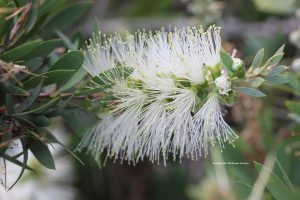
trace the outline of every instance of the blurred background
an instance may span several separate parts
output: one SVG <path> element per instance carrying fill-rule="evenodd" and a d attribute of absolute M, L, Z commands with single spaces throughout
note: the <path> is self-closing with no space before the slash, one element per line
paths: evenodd
<path fill-rule="evenodd" d="M 109 160 L 101 170 L 93 158 L 83 153 L 79 154 L 85 165 L 81 164 L 59 147 L 53 148 L 56 170 L 49 170 L 41 167 L 31 155 L 28 165 L 32 166 L 38 173 L 27 172 L 17 185 L 7 193 L 4 189 L 0 189 L 0 199 L 19 200 L 45 200 L 50 199 L 65 200 L 179 200 L 264 199 L 298 199 L 294 196 L 289 198 L 289 188 L 297 190 L 300 185 L 300 125 L 300 106 L 299 102 L 300 84 L 300 0 L 294 0 L 113 0 L 95 0 L 93 1 L 79 1 L 88 3 L 83 12 L 78 12 L 79 21 L 69 27 L 61 27 L 60 29 L 78 49 L 84 47 L 84 41 L 88 39 L 97 26 L 104 33 L 109 35 L 115 32 L 136 31 L 137 29 L 154 30 L 164 27 L 200 26 L 207 27 L 212 23 L 222 27 L 223 46 L 227 51 L 238 50 L 237 56 L 245 60 L 249 67 L 258 49 L 265 48 L 266 57 L 270 57 L 281 45 L 285 44 L 285 57 L 281 64 L 289 66 L 289 84 L 262 88 L 268 97 L 258 99 L 245 96 L 240 96 L 238 103 L 227 109 L 226 120 L 230 125 L 241 136 L 234 147 L 228 145 L 221 154 L 217 148 L 212 148 L 209 156 L 196 161 L 185 159 L 181 161 L 169 161 L 166 166 L 154 164 L 147 161 L 141 162 L 134 166 Z M 54 118 L 57 126 L 50 128 L 54 134 L 72 149 L 75 149 L 82 136 L 78 130 L 73 130 L 59 118 Z M 64 9 L 78 1 L 66 0 L 51 0 L 57 6 L 52 8 L 57 12 L 66 12 Z M 255 162 L 263 164 L 271 170 L 266 176 L 261 175 L 259 167 Z M 20 168 L 11 166 L 12 180 L 15 173 Z M 62 22 L 72 20 L 73 15 L 69 14 L 67 18 L 61 18 Z M 71 46 L 67 46 L 60 51 L 64 51 Z M 273 184 L 266 184 L 270 179 Z"/>

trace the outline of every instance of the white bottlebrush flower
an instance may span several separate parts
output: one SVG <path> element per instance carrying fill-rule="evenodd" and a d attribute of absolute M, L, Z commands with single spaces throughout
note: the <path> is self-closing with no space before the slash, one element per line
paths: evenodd
<path fill-rule="evenodd" d="M 112 86 L 106 88 L 106 93 L 112 96 L 112 100 L 108 101 L 107 113 L 98 113 L 102 121 L 88 131 L 78 147 L 79 151 L 86 147 L 98 160 L 104 151 L 108 157 L 119 158 L 134 164 L 138 161 L 146 158 L 153 162 L 159 162 L 162 155 L 164 163 L 168 158 L 168 153 L 172 154 L 174 159 L 181 158 L 185 155 L 193 159 L 197 159 L 203 151 L 207 152 L 208 143 L 214 143 L 217 139 L 223 148 L 226 141 L 233 142 L 236 136 L 223 119 L 217 96 L 208 98 L 206 102 L 208 94 L 219 89 L 219 95 L 223 95 L 229 91 L 231 83 L 227 76 L 213 77 L 221 73 L 219 52 L 221 47 L 220 28 L 212 26 L 205 33 L 202 29 L 192 28 L 182 28 L 167 32 L 163 29 L 154 33 L 138 32 L 133 35 L 128 33 L 123 38 L 119 35 L 115 35 L 103 40 L 93 38 L 85 53 L 84 69 L 92 76 L 97 76 L 105 83 L 110 82 Z M 125 72 L 130 68 L 132 72 L 129 76 L 124 76 Z M 211 79 L 206 78 L 210 74 Z"/>
<path fill-rule="evenodd" d="M 208 144 L 210 143 L 213 145 L 218 142 L 222 150 L 224 147 L 224 142 L 228 142 L 232 144 L 238 137 L 235 133 L 223 119 L 222 114 L 220 103 L 216 94 L 211 94 L 207 101 L 202 107 L 194 116 L 194 128 L 193 132 L 196 134 L 199 134 L 199 138 L 198 138 L 200 145 L 204 152 L 206 157 L 208 150 Z"/>

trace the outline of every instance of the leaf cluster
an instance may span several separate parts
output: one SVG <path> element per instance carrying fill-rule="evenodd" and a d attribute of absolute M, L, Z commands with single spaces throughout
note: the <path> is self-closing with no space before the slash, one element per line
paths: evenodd
<path fill-rule="evenodd" d="M 49 147 L 53 142 L 63 145 L 49 130 L 52 118 L 59 116 L 65 118 L 69 124 L 76 124 L 84 130 L 97 121 L 97 116 L 78 106 L 74 101 L 79 83 L 85 79 L 87 73 L 81 68 L 83 61 L 83 55 L 81 51 L 77 50 L 82 41 L 82 37 L 79 32 L 72 38 L 68 38 L 62 31 L 68 28 L 82 17 L 91 6 L 90 2 L 75 2 L 68 0 L 55 1 L 33 0 L 28 1 L 20 0 L 0 0 L 0 7 L 4 10 L 0 14 L 0 158 L 23 167 L 18 178 L 12 185 L 7 186 L 4 180 L 0 181 L 9 189 L 14 186 L 21 177 L 26 169 L 32 170 L 28 165 L 28 156 L 29 150 L 43 166 L 55 170 L 55 164 Z M 10 146 L 15 140 L 20 140 L 22 144 L 22 151 L 14 156 L 10 156 L 6 153 Z M 72 155 L 77 156 L 67 149 Z M 80 99 L 84 98 L 76 96 Z"/>

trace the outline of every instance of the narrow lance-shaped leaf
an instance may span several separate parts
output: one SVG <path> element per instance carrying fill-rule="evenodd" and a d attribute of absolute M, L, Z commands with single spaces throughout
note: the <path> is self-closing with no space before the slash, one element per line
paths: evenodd
<path fill-rule="evenodd" d="M 65 91 L 70 89 L 80 82 L 85 76 L 88 73 L 82 68 L 81 68 L 70 78 L 71 79 L 67 81 L 59 90 L 61 92 Z"/>
<path fill-rule="evenodd" d="M 285 104 L 287 108 L 291 111 L 296 113 L 300 115 L 300 102 L 292 101 L 286 101 Z"/>
<path fill-rule="evenodd" d="M 227 69 L 227 70 L 231 71 L 233 63 L 233 60 L 230 55 L 226 52 L 222 50 L 220 52 L 220 57 L 223 63 Z"/>
<path fill-rule="evenodd" d="M 257 88 L 261 86 L 264 82 L 264 79 L 260 77 L 256 77 L 256 78 L 249 80 L 249 83 L 252 87 Z"/>
<path fill-rule="evenodd" d="M 281 65 L 279 66 L 274 67 L 266 74 L 269 76 L 282 73 L 284 71 L 289 68 L 287 66 L 283 66 Z"/>
<path fill-rule="evenodd" d="M 57 48 L 61 41 L 58 39 L 55 39 L 51 40 L 41 42 L 36 48 L 35 48 L 23 57 L 22 58 L 22 59 L 27 60 L 32 59 L 38 57 L 43 57 L 48 55 L 56 48 Z"/>
<path fill-rule="evenodd" d="M 278 54 L 283 52 L 285 45 L 284 43 L 275 53 L 274 55 Z"/>
<path fill-rule="evenodd" d="M 21 140 L 22 142 L 22 147 L 24 151 L 23 156 L 22 168 L 17 179 L 15 181 L 10 187 L 8 190 L 9 190 L 16 185 L 16 184 L 20 179 L 24 173 L 27 166 L 28 157 L 28 153 L 27 146 L 28 146 L 27 139 L 23 140 Z"/>
<path fill-rule="evenodd" d="M 81 135 L 93 126 L 98 122 L 99 122 L 99 118 L 95 114 L 83 109 L 79 107 L 75 109 L 73 109 L 70 111 L 64 110 L 61 114 L 65 121 L 76 134 Z"/>
<path fill-rule="evenodd" d="M 48 19 L 43 26 L 41 35 L 45 37 L 49 37 L 50 36 L 54 33 L 53 30 L 58 29 L 65 29 L 79 19 L 88 9 L 91 5 L 91 2 L 80 2 L 76 3 L 72 3 L 66 7 L 64 7 L 57 12 Z"/>
<path fill-rule="evenodd" d="M 83 161 L 71 150 L 65 145 L 58 140 L 53 134 L 46 130 L 45 133 L 46 131 L 46 136 L 49 141 L 49 142 L 56 143 L 60 145 L 69 153 L 79 162 L 83 165 L 84 165 Z"/>
<path fill-rule="evenodd" d="M 279 74 L 274 74 L 276 75 L 272 75 L 265 78 L 265 82 L 272 84 L 283 84 L 288 83 L 288 77 L 287 75 Z"/>
<path fill-rule="evenodd" d="M 46 80 L 44 82 L 44 86 L 57 83 L 58 84 L 62 83 L 63 82 L 75 73 L 75 70 L 71 69 L 60 69 L 62 70 L 57 70 L 51 71 L 41 74 L 38 75 L 40 76 L 35 76 L 31 78 L 24 82 L 24 87 L 27 88 L 34 88 L 42 79 Z"/>
<path fill-rule="evenodd" d="M 258 90 L 253 88 L 241 87 L 235 87 L 237 88 L 239 92 L 246 94 L 250 96 L 258 97 L 262 97 L 266 96 L 264 93 Z"/>
<path fill-rule="evenodd" d="M 61 38 L 63 42 L 69 50 L 77 50 L 77 48 L 75 44 L 73 44 L 71 40 L 65 35 L 61 32 L 61 31 L 57 30 L 54 32 Z"/>
<path fill-rule="evenodd" d="M 6 94 L 6 108 L 9 114 L 12 114 L 13 113 L 14 101 L 13 96 L 10 94 Z"/>
<path fill-rule="evenodd" d="M 26 98 L 15 110 L 15 113 L 18 113 L 23 111 L 30 107 L 34 102 L 37 98 L 41 90 L 43 85 L 44 80 L 43 78 L 34 90 L 31 95 Z"/>
<path fill-rule="evenodd" d="M 285 53 L 278 53 L 280 54 L 276 54 L 272 56 L 272 57 L 268 59 L 264 65 L 265 66 L 273 66 L 279 63 L 282 58 L 284 54 Z"/>
<path fill-rule="evenodd" d="M 55 105 L 59 102 L 59 97 L 55 97 L 57 98 L 54 98 L 50 100 L 46 103 L 39 107 L 29 111 L 25 112 L 18 113 L 17 115 L 24 115 L 32 113 L 41 113 L 45 111 Z"/>
<path fill-rule="evenodd" d="M 64 70 L 69 69 L 78 70 L 81 66 L 83 62 L 83 55 L 81 51 L 70 51 L 64 55 L 56 62 L 53 65 L 49 70 L 49 71 L 60 70 Z"/>
<path fill-rule="evenodd" d="M 300 124 L 300 115 L 295 113 L 290 113 L 289 112 L 288 117 L 293 120 L 297 123 Z"/>
<path fill-rule="evenodd" d="M 285 199 L 294 200 L 298 200 L 299 194 L 299 192 L 295 192 L 287 187 L 281 179 L 272 172 L 271 173 L 271 169 L 267 169 L 262 165 L 256 162 L 255 161 L 255 166 L 258 172 L 259 172 L 264 169 L 270 171 L 270 176 L 267 184 L 267 188 L 270 192 L 273 197 L 277 200 L 287 200 Z"/>
<path fill-rule="evenodd" d="M 50 169 L 55 169 L 55 167 L 54 160 L 50 151 L 46 144 L 45 144 L 38 140 L 32 140 L 32 142 L 30 145 L 30 149 L 33 154 L 41 164 Z"/>
<path fill-rule="evenodd" d="M 7 91 L 12 94 L 18 94 L 25 95 L 29 95 L 29 92 L 13 84 L 9 83 L 6 84 L 8 84 L 6 88 Z"/>
<path fill-rule="evenodd" d="M 29 54 L 38 46 L 42 43 L 42 40 L 38 39 L 38 40 L 31 41 L 17 47 L 8 51 L 7 51 L 0 56 L 0 58 L 8 62 L 13 61 L 18 61 L 22 60 L 25 56 Z"/>
<path fill-rule="evenodd" d="M 261 66 L 262 62 L 264 58 L 264 49 L 262 49 L 258 51 L 253 61 L 252 66 L 253 68 L 257 68 L 257 67 Z"/>
<path fill-rule="evenodd" d="M 7 155 L 3 155 L 3 159 L 4 158 L 10 162 L 21 167 L 23 166 L 23 162 L 22 162 L 18 160 L 14 157 L 11 157 Z M 26 169 L 30 171 L 35 172 L 34 169 L 33 170 L 30 166 L 26 165 L 25 168 Z M 25 155 L 24 154 L 27 150 L 26 151 L 21 153 L 21 155 Z"/>

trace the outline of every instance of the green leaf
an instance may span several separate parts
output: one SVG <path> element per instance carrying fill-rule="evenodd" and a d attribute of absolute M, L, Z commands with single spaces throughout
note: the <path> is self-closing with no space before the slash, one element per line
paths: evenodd
<path fill-rule="evenodd" d="M 70 89 L 76 85 L 86 76 L 87 72 L 82 68 L 80 68 L 62 87 L 60 87 L 59 91 L 62 92 Z"/>
<path fill-rule="evenodd" d="M 291 111 L 296 113 L 300 115 L 300 102 L 292 101 L 286 101 L 285 104 L 287 108 Z"/>
<path fill-rule="evenodd" d="M 235 87 L 237 88 L 239 92 L 246 94 L 250 96 L 258 97 L 262 97 L 266 96 L 264 93 L 258 90 L 253 88 L 241 87 Z"/>
<path fill-rule="evenodd" d="M 50 151 L 47 145 L 38 140 L 32 140 L 32 143 L 31 143 L 29 148 L 33 154 L 40 163 L 47 168 L 51 169 L 55 169 L 55 165 L 54 160 Z"/>
<path fill-rule="evenodd" d="M 278 54 L 283 53 L 283 52 L 285 45 L 284 43 L 275 53 L 274 55 Z"/>
<path fill-rule="evenodd" d="M 12 95 L 10 94 L 6 94 L 6 101 L 5 99 L 6 103 L 6 108 L 9 114 L 12 114 L 13 112 L 14 104 L 14 100 Z"/>
<path fill-rule="evenodd" d="M 281 66 L 276 66 L 271 69 L 272 70 L 268 72 L 268 76 L 275 75 L 276 74 L 280 74 L 287 69 L 289 68 L 286 66 L 279 65 Z"/>
<path fill-rule="evenodd" d="M 253 0 L 258 10 L 259 10 L 266 13 L 281 15 L 292 15 L 297 8 L 297 4 L 295 3 L 298 1 L 294 1 L 276 0 Z"/>
<path fill-rule="evenodd" d="M 60 31 L 58 30 L 55 31 L 55 32 L 61 39 L 65 45 L 69 50 L 77 50 L 77 46 L 74 44 L 72 42 L 69 38 Z"/>
<path fill-rule="evenodd" d="M 26 61 L 25 64 L 31 73 L 32 72 L 33 72 L 40 68 L 43 63 L 43 59 L 39 57 L 37 57 Z"/>
<path fill-rule="evenodd" d="M 0 58 L 8 62 L 13 61 L 18 61 L 23 60 L 25 56 L 29 54 L 37 47 L 42 43 L 42 40 L 38 39 L 38 40 L 31 41 L 14 48 L 14 49 L 7 51 L 0 56 Z"/>
<path fill-rule="evenodd" d="M 46 131 L 47 137 L 47 138 L 50 142 L 59 144 L 60 145 L 69 153 L 80 163 L 83 165 L 84 165 L 83 161 L 71 150 L 65 145 L 58 140 L 53 134 L 48 131 Z"/>
<path fill-rule="evenodd" d="M 57 29 L 62 30 L 67 28 L 75 22 L 82 17 L 83 14 L 87 12 L 87 11 L 90 7 L 92 3 L 93 2 L 81 2 L 77 3 L 73 3 L 68 6 L 61 9 L 54 15 L 49 18 L 46 22 L 42 28 L 43 30 L 41 34 L 42 36 L 47 37 L 51 36 L 54 32 L 52 31 Z"/>
<path fill-rule="evenodd" d="M 24 82 L 24 87 L 27 88 L 34 88 L 42 79 L 46 80 L 44 82 L 44 86 L 56 83 L 60 85 L 63 81 L 64 82 L 75 73 L 75 70 L 53 70 L 55 71 L 51 71 L 38 75 L 40 76 L 35 76 L 31 78 Z"/>
<path fill-rule="evenodd" d="M 68 89 L 73 86 L 78 83 L 79 79 L 83 78 L 83 72 L 84 71 L 80 70 L 77 75 L 76 72 L 81 66 L 83 62 L 83 55 L 81 51 L 72 51 L 67 53 L 63 56 L 56 62 L 54 64 L 49 70 L 48 72 L 33 77 L 24 82 L 25 89 L 26 88 L 30 88 L 35 87 L 35 86 L 42 78 L 46 78 L 45 79 L 44 85 L 47 85 L 55 83 L 59 85 L 63 84 L 63 83 L 67 82 L 65 86 L 64 90 Z M 67 81 L 68 79 L 72 79 L 68 81 Z"/>
<path fill-rule="evenodd" d="M 44 81 L 44 79 L 42 79 L 37 86 L 33 91 L 31 95 L 26 98 L 15 110 L 15 113 L 19 113 L 25 110 L 31 106 L 37 98 L 42 88 Z"/>
<path fill-rule="evenodd" d="M 95 114 L 88 111 L 79 107 L 78 108 L 70 110 L 64 110 L 61 114 L 63 118 L 65 121 L 73 131 L 79 135 L 81 135 L 92 127 L 98 122 L 99 122 L 99 119 Z"/>
<path fill-rule="evenodd" d="M 290 113 L 289 112 L 288 117 L 293 120 L 297 123 L 300 124 L 300 115 L 295 113 Z"/>
<path fill-rule="evenodd" d="M 19 87 L 9 83 L 8 84 L 6 88 L 6 91 L 12 94 L 16 94 L 27 95 L 29 94 L 29 92 Z"/>
<path fill-rule="evenodd" d="M 5 159 L 12 163 L 17 165 L 21 167 L 23 166 L 23 162 L 21 162 L 15 158 L 14 157 L 10 157 L 10 156 L 3 154 L 5 155 L 2 155 Z M 35 172 L 34 169 L 33 170 L 30 166 L 26 165 L 25 168 L 26 169 L 30 171 Z M 23 154 L 27 151 L 21 153 L 23 156 Z"/>
<path fill-rule="evenodd" d="M 298 76 L 297 78 L 297 74 L 295 74 L 289 73 L 288 78 L 288 82 L 289 86 L 293 89 L 293 91 L 295 94 L 300 96 L 300 81 Z"/>
<path fill-rule="evenodd" d="M 46 116 L 42 115 L 37 116 L 34 120 L 34 123 L 39 127 L 48 127 L 50 124 L 49 120 Z"/>
<path fill-rule="evenodd" d="M 115 77 L 116 81 L 118 78 L 122 78 L 126 79 L 133 71 L 133 68 L 127 67 L 118 66 L 111 69 L 105 71 L 100 74 L 92 79 L 93 82 L 104 87 L 105 86 L 112 86 L 110 85 L 114 83 L 112 83 L 109 77 Z"/>
<path fill-rule="evenodd" d="M 273 66 L 279 63 L 283 57 L 284 53 L 279 53 L 272 56 L 272 57 L 268 59 L 264 65 L 265 66 Z"/>
<path fill-rule="evenodd" d="M 220 56 L 221 60 L 225 66 L 229 71 L 231 71 L 233 63 L 233 60 L 230 55 L 226 52 L 222 50 L 220 52 Z"/>
<path fill-rule="evenodd" d="M 260 66 L 261 66 L 262 62 L 264 58 L 264 49 L 262 49 L 258 51 L 255 57 L 251 66 L 254 68 L 256 68 Z"/>
<path fill-rule="evenodd" d="M 290 188 L 294 190 L 295 189 L 291 181 L 283 167 L 280 163 L 278 159 L 276 159 L 276 162 L 283 176 L 284 177 L 282 177 L 285 182 L 289 187 Z"/>
<path fill-rule="evenodd" d="M 51 100 L 39 107 L 32 110 L 26 112 L 22 112 L 17 114 L 19 116 L 28 114 L 33 113 L 37 114 L 42 113 L 57 104 L 59 101 L 60 100 L 59 97 L 58 97 L 51 99 Z"/>
<path fill-rule="evenodd" d="M 287 75 L 279 74 L 274 74 L 276 75 L 272 75 L 265 78 L 265 82 L 269 83 L 270 84 L 283 84 L 288 83 L 288 77 Z"/>
<path fill-rule="evenodd" d="M 264 79 L 260 77 L 256 77 L 256 78 L 249 80 L 249 83 L 252 87 L 257 88 L 261 86 L 263 84 L 264 80 Z"/>
<path fill-rule="evenodd" d="M 77 92 L 76 94 L 75 92 L 75 96 L 84 96 L 91 95 L 96 93 L 103 92 L 105 89 L 106 88 L 98 87 L 97 88 L 87 89 L 82 90 Z"/>
<path fill-rule="evenodd" d="M 6 15 L 7 14 L 1 13 L 0 16 L 0 33 L 2 36 L 2 32 L 3 32 L 6 21 L 5 19 Z M 6 6 L 8 2 L 5 0 L 0 0 L 0 7 L 6 7 Z"/>
<path fill-rule="evenodd" d="M 28 116 L 22 116 L 16 115 L 13 117 L 21 121 L 25 122 L 25 123 L 33 128 L 37 129 L 39 127 L 36 127 L 34 123 L 31 121 L 33 120 L 32 117 L 27 115 Z"/>
<path fill-rule="evenodd" d="M 42 15 L 48 15 L 52 13 L 53 13 L 60 8 L 64 7 L 69 1 L 67 0 L 61 0 L 59 1 L 44 1 L 40 7 L 39 10 L 39 14 Z"/>
<path fill-rule="evenodd" d="M 81 51 L 75 50 L 77 51 L 71 51 L 62 56 L 58 61 L 53 64 L 53 66 L 48 70 L 50 71 L 66 69 L 78 70 L 82 65 L 84 58 L 83 54 Z"/>
<path fill-rule="evenodd" d="M 15 186 L 16 184 L 20 179 L 24 173 L 27 166 L 28 156 L 28 151 L 26 151 L 28 150 L 24 151 L 23 157 L 22 168 L 17 179 L 15 181 L 10 187 L 8 190 L 9 190 Z M 23 148 L 24 150 L 24 145 Z"/>
<path fill-rule="evenodd" d="M 52 39 L 54 40 L 50 40 L 42 42 L 35 48 L 25 56 L 24 55 L 23 59 L 26 60 L 32 59 L 38 57 L 43 57 L 49 55 L 54 49 L 58 47 L 61 41 L 58 39 Z"/>
<path fill-rule="evenodd" d="M 256 162 L 254 162 L 256 169 L 259 172 L 264 169 L 270 171 L 270 176 L 267 184 L 267 188 L 270 192 L 273 197 L 277 200 L 287 200 L 287 199 L 291 200 L 295 200 L 300 199 L 297 197 L 299 197 L 297 193 L 287 187 L 281 179 L 272 172 L 271 173 L 272 169 L 268 169 L 262 165 Z"/>
<path fill-rule="evenodd" d="M 9 34 L 9 33 L 11 29 L 12 24 L 13 26 L 13 19 L 5 20 L 6 15 L 4 14 L 2 14 L 2 21 L 1 19 L 2 23 L 1 25 L 2 27 L 0 29 L 0 35 L 2 36 L 6 36 L 5 40 L 7 40 L 4 42 L 7 42 L 9 37 L 8 38 Z M 10 2 L 5 5 L 0 6 L 3 7 L 14 9 L 17 9 L 17 7 L 15 3 L 11 1 L 12 2 Z"/>

